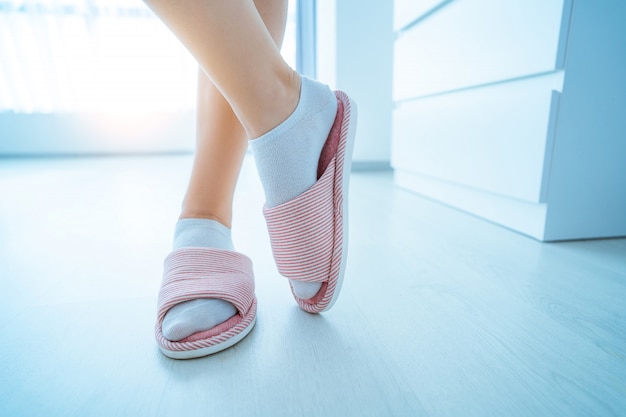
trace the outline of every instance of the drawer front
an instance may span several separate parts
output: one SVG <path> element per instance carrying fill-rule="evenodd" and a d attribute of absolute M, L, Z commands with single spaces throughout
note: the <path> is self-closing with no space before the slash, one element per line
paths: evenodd
<path fill-rule="evenodd" d="M 395 168 L 533 203 L 540 203 L 548 175 L 543 175 L 552 145 L 552 121 L 559 95 L 550 88 L 556 76 L 501 84 L 405 102 L 396 106 L 393 117 L 392 163 Z"/>
<path fill-rule="evenodd" d="M 434 14 L 410 29 L 396 41 L 394 55 L 394 100 L 400 100 L 414 98 L 430 94 L 545 72 L 556 69 L 560 44 L 561 24 L 565 0 L 455 0 L 444 6 Z"/>
<path fill-rule="evenodd" d="M 398 31 L 435 7 L 446 1 L 447 0 L 395 0 L 394 5 L 394 31 Z"/>

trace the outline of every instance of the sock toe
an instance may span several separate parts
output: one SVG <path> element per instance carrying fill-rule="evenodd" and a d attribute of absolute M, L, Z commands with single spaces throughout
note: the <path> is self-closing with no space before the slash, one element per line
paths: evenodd
<path fill-rule="evenodd" d="M 233 305 L 226 301 L 218 299 L 198 299 L 179 304 L 171 308 L 167 313 L 162 324 L 162 329 L 163 335 L 167 340 L 174 341 L 179 341 L 197 332 L 210 329 L 227 320 L 236 314 L 237 310 Z"/>
<path fill-rule="evenodd" d="M 299 298 L 303 299 L 307 299 L 311 298 L 316 295 L 321 287 L 322 283 L 312 282 L 306 282 L 291 280 L 291 282 L 294 292 Z"/>

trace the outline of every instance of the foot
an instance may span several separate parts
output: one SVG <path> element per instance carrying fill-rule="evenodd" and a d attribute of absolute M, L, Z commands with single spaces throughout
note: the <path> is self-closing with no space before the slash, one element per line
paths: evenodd
<path fill-rule="evenodd" d="M 299 102 L 292 114 L 283 122 L 275 128 L 257 139 L 252 140 L 250 144 L 265 193 L 267 207 L 274 207 L 294 199 L 316 183 L 320 155 L 336 116 L 337 104 L 335 94 L 325 85 L 302 76 Z M 314 297 L 321 287 L 321 283 L 290 280 L 295 293 L 299 298 L 306 299 Z"/>
<path fill-rule="evenodd" d="M 337 115 L 321 154 L 319 163 L 318 180 L 314 185 L 297 197 L 283 204 L 273 207 L 264 206 L 263 213 L 266 221 L 273 253 L 279 272 L 286 278 L 295 280 L 322 283 L 322 286 L 314 297 L 305 300 L 294 293 L 295 300 L 304 311 L 315 314 L 330 310 L 340 294 L 345 273 L 348 250 L 349 184 L 356 129 L 357 111 L 354 101 L 342 91 L 337 91 Z"/>
<path fill-rule="evenodd" d="M 173 359 L 191 359 L 213 354 L 228 348 L 244 339 L 256 323 L 257 301 L 254 292 L 254 275 L 251 260 L 241 253 L 220 249 L 197 247 L 183 247 L 173 251 L 165 260 L 162 280 L 157 303 L 157 324 L 155 328 L 155 337 L 161 351 L 164 355 Z M 172 341 L 165 338 L 162 331 L 164 318 L 172 307 L 183 302 L 189 302 L 203 299 L 225 299 L 237 309 L 237 314 L 213 328 L 195 333 L 180 341 Z"/>
<path fill-rule="evenodd" d="M 226 321 L 237 313 L 236 308 L 228 302 L 220 299 L 198 299 L 178 304 L 171 308 L 166 314 L 162 324 L 163 337 L 171 341 L 178 341 L 198 332 L 208 330 Z M 206 219 L 180 219 L 176 224 L 173 248 L 177 249 L 185 247 L 197 247 L 221 249 L 234 251 L 233 245 L 229 228 L 214 220 Z"/>

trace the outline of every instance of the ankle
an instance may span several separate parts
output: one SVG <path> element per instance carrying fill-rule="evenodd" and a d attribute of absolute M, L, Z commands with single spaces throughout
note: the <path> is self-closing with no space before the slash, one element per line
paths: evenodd
<path fill-rule="evenodd" d="M 337 103 L 335 96 L 327 86 L 315 81 L 298 77 L 297 82 L 302 82 L 297 106 L 288 117 L 276 128 L 249 143 L 252 152 L 265 194 L 267 207 L 274 207 L 291 200 L 310 188 L 317 181 L 320 155 L 336 116 Z"/>
<path fill-rule="evenodd" d="M 179 220 L 186 219 L 203 219 L 212 220 L 216 221 L 230 229 L 232 226 L 232 213 L 227 213 L 217 214 L 213 211 L 197 209 L 191 209 L 183 208 L 179 216 Z"/>
<path fill-rule="evenodd" d="M 234 251 L 231 233 L 231 229 L 227 227 L 217 220 L 201 218 L 185 218 L 179 220 L 175 226 L 173 244 L 174 249 L 189 247 L 213 248 Z"/>
<path fill-rule="evenodd" d="M 264 97 L 264 105 L 257 107 L 258 112 L 249 119 L 249 123 L 245 124 L 245 128 L 249 138 L 257 138 L 270 131 L 282 123 L 293 113 L 297 106 L 300 98 L 301 78 L 299 74 L 290 68 L 278 78 L 274 86 L 268 88 Z"/>

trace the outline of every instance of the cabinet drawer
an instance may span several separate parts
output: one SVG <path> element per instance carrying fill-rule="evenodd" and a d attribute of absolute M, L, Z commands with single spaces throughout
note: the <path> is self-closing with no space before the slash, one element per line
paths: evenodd
<path fill-rule="evenodd" d="M 395 108 L 393 118 L 393 138 L 392 163 L 395 168 L 534 203 L 541 202 L 548 175 L 542 176 L 552 147 L 552 120 L 559 94 L 552 91 L 552 85 L 559 83 L 555 75 L 547 77 L 501 84 L 404 102 Z"/>
<path fill-rule="evenodd" d="M 432 9 L 445 1 L 446 0 L 396 0 L 394 3 L 394 31 L 398 31 Z"/>
<path fill-rule="evenodd" d="M 435 93 L 550 71 L 559 67 L 557 58 L 560 54 L 561 28 L 563 13 L 566 0 L 456 0 L 446 5 L 434 14 L 406 32 L 395 42 L 394 73 L 394 100 L 413 98 Z"/>

